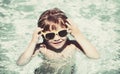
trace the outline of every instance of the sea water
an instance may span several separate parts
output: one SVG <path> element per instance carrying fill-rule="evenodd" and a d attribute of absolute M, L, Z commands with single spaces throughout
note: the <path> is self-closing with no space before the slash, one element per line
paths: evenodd
<path fill-rule="evenodd" d="M 39 67 L 39 66 L 42 61 L 42 59 L 38 56 L 34 57 L 27 65 L 23 66 L 18 66 L 17 67 L 16 62 L 18 58 L 26 48 L 32 37 L 32 34 L 34 30 L 37 26 L 37 21 L 39 17 L 42 12 L 48 9 L 54 8 L 56 7 L 64 11 L 69 18 L 73 20 L 78 27 L 88 40 L 95 46 L 98 51 L 100 55 L 100 59 L 91 59 L 85 56 L 82 52 L 78 51 L 76 55 L 77 61 L 76 60 L 77 69 L 76 74 L 120 74 L 120 23 L 120 0 L 0 0 L 0 74 L 35 74 L 33 73 L 35 69 L 35 68 Z"/>

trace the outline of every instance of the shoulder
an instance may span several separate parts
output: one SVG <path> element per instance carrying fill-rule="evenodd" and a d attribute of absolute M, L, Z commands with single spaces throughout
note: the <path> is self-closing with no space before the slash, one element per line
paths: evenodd
<path fill-rule="evenodd" d="M 71 44 L 75 46 L 75 47 L 79 49 L 84 53 L 84 51 L 80 44 L 75 40 L 69 40 L 69 44 Z"/>
<path fill-rule="evenodd" d="M 41 43 L 37 43 L 34 49 L 33 55 L 37 50 L 39 50 L 41 48 L 45 48 L 46 47 L 45 44 Z"/>
<path fill-rule="evenodd" d="M 67 46 L 72 46 L 76 47 L 77 46 L 77 42 L 74 40 L 68 40 L 66 43 Z"/>
<path fill-rule="evenodd" d="M 76 46 L 78 43 L 76 40 L 70 40 L 66 43 L 69 45 L 71 44 Z"/>

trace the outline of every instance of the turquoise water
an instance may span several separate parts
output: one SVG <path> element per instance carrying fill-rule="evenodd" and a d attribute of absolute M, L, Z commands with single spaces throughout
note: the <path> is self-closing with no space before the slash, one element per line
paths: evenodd
<path fill-rule="evenodd" d="M 40 14 L 47 9 L 57 7 L 64 11 L 68 16 L 70 18 L 76 23 L 81 31 L 92 44 L 96 47 L 99 52 L 101 56 L 101 58 L 97 60 L 87 58 L 87 57 L 80 52 L 76 53 L 77 58 L 77 62 L 76 60 L 78 71 L 77 69 L 77 74 L 120 74 L 120 23 L 120 0 L 48 0 L 0 0 L 0 74 L 33 74 L 34 69 L 42 62 L 41 58 L 40 58 L 36 56 L 30 63 L 25 66 L 20 67 L 16 65 L 16 61 L 20 55 L 24 50 L 26 48 L 32 37 L 33 30 L 35 29 L 37 22 L 38 19 Z"/>

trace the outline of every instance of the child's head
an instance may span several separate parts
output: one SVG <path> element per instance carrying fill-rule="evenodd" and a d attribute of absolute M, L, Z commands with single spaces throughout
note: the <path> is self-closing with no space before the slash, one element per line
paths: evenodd
<path fill-rule="evenodd" d="M 67 37 L 67 28 L 68 28 L 66 24 L 67 20 L 67 17 L 64 12 L 58 9 L 59 8 L 55 8 L 53 9 L 47 10 L 44 12 L 43 13 L 40 17 L 38 23 L 38 27 L 43 28 L 43 32 L 42 30 L 43 34 L 43 38 L 47 40 L 48 44 L 55 48 L 60 48 L 65 44 Z"/>
<path fill-rule="evenodd" d="M 38 21 L 38 27 L 43 28 L 43 32 L 47 31 L 56 30 L 58 26 L 62 27 L 66 27 L 67 29 L 67 25 L 64 23 L 68 22 L 66 21 L 67 17 L 64 12 L 58 9 L 59 8 L 55 8 L 53 9 L 47 10 L 44 12 L 43 12 Z"/>

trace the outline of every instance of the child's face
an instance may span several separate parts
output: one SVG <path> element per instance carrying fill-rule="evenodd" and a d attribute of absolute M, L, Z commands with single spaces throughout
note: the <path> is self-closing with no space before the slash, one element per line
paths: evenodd
<path fill-rule="evenodd" d="M 48 31 L 44 32 L 44 36 L 47 41 L 49 45 L 57 49 L 61 48 L 65 43 L 67 39 L 67 33 L 68 35 L 67 28 L 61 28 L 59 25 L 56 30 Z"/>

